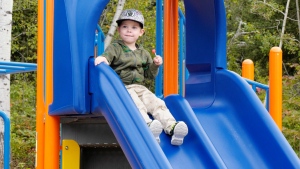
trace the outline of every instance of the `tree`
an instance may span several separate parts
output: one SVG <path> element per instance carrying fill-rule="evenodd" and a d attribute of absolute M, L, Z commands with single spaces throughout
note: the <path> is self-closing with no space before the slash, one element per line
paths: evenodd
<path fill-rule="evenodd" d="M 11 0 L 7 0 L 9 1 L 2 1 L 0 4 L 0 38 L 1 36 L 0 45 L 0 61 L 9 61 L 10 59 L 11 43 L 11 37 L 12 15 L 12 9 L 13 1 Z M 10 76 L 8 75 L 0 75 L 0 109 L 5 112 L 9 117 L 10 115 L 10 98 L 9 94 L 10 90 Z M 0 141 L 0 159 L 1 163 L 0 164 L 0 168 L 2 168 L 3 156 L 3 143 L 4 142 Z M 3 140 L 3 124 L 1 119 L 0 124 L 0 140 Z"/>
<path fill-rule="evenodd" d="M 290 0 L 288 0 L 286 6 L 285 15 L 284 13 L 284 18 L 283 22 L 281 35 L 280 40 L 279 47 L 282 48 L 283 38 L 286 24 L 287 16 L 288 16 L 289 6 Z"/>
<path fill-rule="evenodd" d="M 299 41 L 294 37 L 298 37 L 298 31 L 295 32 L 295 29 L 298 29 L 297 24 L 297 20 L 295 7 L 288 7 L 288 1 L 274 0 L 263 1 L 259 0 L 248 1 L 244 0 L 238 1 L 232 0 L 230 1 L 225 1 L 227 16 L 228 53 L 227 54 L 229 61 L 229 69 L 239 73 L 241 70 L 241 64 L 244 59 L 252 59 L 256 66 L 256 77 L 260 76 L 264 77 L 268 76 L 268 70 L 266 66 L 268 66 L 268 54 L 270 49 L 275 46 L 282 44 L 283 54 L 284 58 L 283 59 L 284 63 L 296 63 L 299 53 Z M 285 64 L 288 67 L 284 73 L 293 75 L 295 73 L 295 69 Z M 285 6 L 289 12 L 289 16 L 284 12 Z"/>
<path fill-rule="evenodd" d="M 115 14 L 110 27 L 106 37 L 105 39 L 104 46 L 105 44 L 104 49 L 108 48 L 107 47 L 111 42 L 113 38 L 115 31 L 117 27 L 117 23 L 116 22 L 120 15 L 122 11 L 126 0 L 119 0 L 116 10 Z"/>

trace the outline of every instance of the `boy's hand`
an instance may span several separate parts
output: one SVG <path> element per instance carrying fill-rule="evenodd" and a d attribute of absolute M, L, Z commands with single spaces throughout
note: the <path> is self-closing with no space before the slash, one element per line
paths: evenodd
<path fill-rule="evenodd" d="M 163 62 L 162 57 L 158 55 L 155 55 L 157 56 L 153 58 L 153 61 L 155 65 L 161 65 Z"/>
<path fill-rule="evenodd" d="M 99 57 L 96 57 L 94 62 L 95 66 L 103 62 L 109 65 L 109 64 L 106 58 L 101 56 L 97 56 Z"/>

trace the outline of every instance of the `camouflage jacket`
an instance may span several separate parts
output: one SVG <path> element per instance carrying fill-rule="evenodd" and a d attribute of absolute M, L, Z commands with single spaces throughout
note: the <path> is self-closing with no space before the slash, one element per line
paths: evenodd
<path fill-rule="evenodd" d="M 101 55 L 107 59 L 112 69 L 118 74 L 122 81 L 125 85 L 134 84 L 143 84 L 145 78 L 152 79 L 154 79 L 158 72 L 158 70 L 159 66 L 155 65 L 149 52 L 145 50 L 142 46 L 136 45 L 137 49 L 133 51 L 126 46 L 123 42 L 124 41 L 119 40 L 119 41 L 113 43 L 108 46 L 105 51 L 105 52 Z"/>

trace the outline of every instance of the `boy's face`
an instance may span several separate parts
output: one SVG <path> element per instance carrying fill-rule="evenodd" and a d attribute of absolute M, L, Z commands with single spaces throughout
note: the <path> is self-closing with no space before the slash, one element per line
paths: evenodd
<path fill-rule="evenodd" d="M 139 37 L 143 35 L 144 31 L 145 30 L 141 28 L 139 23 L 134 21 L 129 20 L 125 20 L 119 25 L 118 30 L 118 31 L 122 40 L 123 40 L 126 45 L 131 45 L 135 44 Z"/>

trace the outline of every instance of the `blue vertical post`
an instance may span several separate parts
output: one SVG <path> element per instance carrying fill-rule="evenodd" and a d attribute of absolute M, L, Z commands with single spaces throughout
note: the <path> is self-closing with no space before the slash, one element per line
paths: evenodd
<path fill-rule="evenodd" d="M 184 91 L 185 85 L 184 87 L 185 81 L 185 43 L 184 45 L 185 39 L 185 29 L 184 31 L 185 23 L 185 17 L 180 8 L 179 9 L 179 91 L 180 95 L 184 97 Z"/>
<path fill-rule="evenodd" d="M 98 55 L 102 54 L 104 51 L 104 46 L 105 36 L 102 30 L 98 24 L 97 27 L 97 38 L 96 36 L 97 43 Z"/>
<path fill-rule="evenodd" d="M 267 105 L 265 105 L 268 112 L 269 112 L 269 89 L 266 90 L 266 94 L 265 103 Z"/>
<path fill-rule="evenodd" d="M 4 112 L 0 111 L 0 115 L 3 119 L 4 123 L 4 169 L 9 169 L 10 165 L 10 121 L 6 114 Z"/>
<path fill-rule="evenodd" d="M 163 32 L 162 34 L 163 26 L 163 17 L 162 10 L 163 6 L 162 4 L 162 0 L 157 0 L 156 3 L 156 53 L 163 57 L 162 46 Z M 160 68 L 157 76 L 155 82 L 155 93 L 157 97 L 162 98 L 163 98 L 162 89 L 162 75 L 163 65 L 161 65 L 161 68 Z"/>

